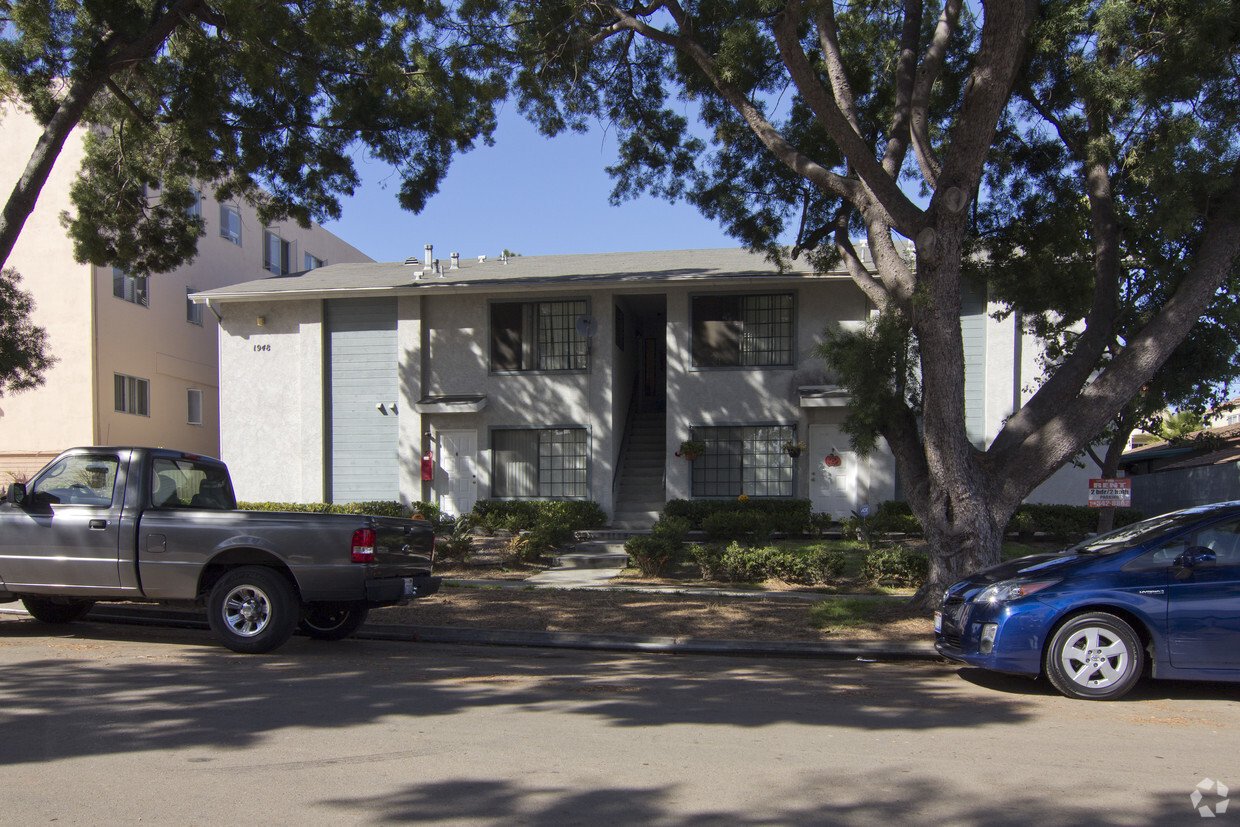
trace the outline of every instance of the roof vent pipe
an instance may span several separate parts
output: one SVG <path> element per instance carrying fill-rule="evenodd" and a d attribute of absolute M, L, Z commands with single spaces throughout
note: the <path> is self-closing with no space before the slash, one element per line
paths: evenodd
<path fill-rule="evenodd" d="M 451 261 L 450 269 L 455 270 L 459 269 L 459 252 L 453 252 L 450 257 Z"/>
<path fill-rule="evenodd" d="M 425 247 L 425 254 L 423 271 L 427 273 L 431 272 L 432 268 L 432 255 L 433 245 L 427 244 Z"/>

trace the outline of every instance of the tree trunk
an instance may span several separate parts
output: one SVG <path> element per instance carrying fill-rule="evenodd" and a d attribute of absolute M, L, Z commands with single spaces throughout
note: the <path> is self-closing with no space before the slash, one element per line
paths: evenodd
<path fill-rule="evenodd" d="M 940 603 L 944 590 L 969 574 L 1000 562 L 1004 529 L 1011 514 L 995 514 L 995 506 L 984 491 L 975 491 L 954 504 L 950 520 L 946 510 L 920 518 L 924 529 L 929 567 L 927 579 L 910 601 L 910 605 L 931 611 Z"/>

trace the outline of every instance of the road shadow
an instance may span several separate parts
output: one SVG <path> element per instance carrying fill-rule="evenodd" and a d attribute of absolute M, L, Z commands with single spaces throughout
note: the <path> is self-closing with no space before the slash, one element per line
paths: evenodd
<path fill-rule="evenodd" d="M 353 640 L 325 643 L 297 637 L 273 654 L 241 656 L 220 647 L 207 632 L 192 629 L 124 627 L 87 622 L 55 630 L 33 621 L 6 620 L 0 624 L 0 717 L 6 737 L 0 743 L 0 764 L 202 745 L 245 747 L 276 731 L 291 727 L 346 728 L 390 717 L 446 716 L 466 709 L 552 706 L 604 719 L 612 726 L 644 728 L 691 724 L 754 728 L 786 723 L 877 731 L 972 727 L 1023 721 L 1031 708 L 1017 697 L 979 694 L 966 683 L 942 680 L 951 668 L 935 663 L 892 663 L 571 652 Z"/>

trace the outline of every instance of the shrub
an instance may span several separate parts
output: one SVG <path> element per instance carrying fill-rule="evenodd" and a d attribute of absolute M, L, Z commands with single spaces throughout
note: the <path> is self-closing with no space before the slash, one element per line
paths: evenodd
<path fill-rule="evenodd" d="M 767 532 L 779 532 L 791 536 L 803 534 L 809 531 L 811 526 L 811 505 L 809 500 L 760 499 L 750 498 L 745 500 L 672 500 L 665 504 L 663 515 L 671 517 L 681 517 L 689 520 L 692 529 L 707 530 L 706 521 L 713 515 L 724 513 L 757 515 L 762 520 Z M 724 540 L 737 538 L 733 536 L 718 538 Z"/>
<path fill-rule="evenodd" d="M 760 582 L 774 577 L 792 583 L 812 585 L 834 581 L 844 572 L 845 556 L 843 552 L 817 548 L 800 552 L 773 546 L 752 548 L 735 541 L 724 548 L 717 546 L 705 546 L 694 548 L 692 555 L 704 578 L 729 582 Z"/>
<path fill-rule="evenodd" d="M 689 520 L 681 517 L 668 517 L 664 515 L 653 525 L 651 534 L 646 536 L 640 535 L 630 537 L 625 544 L 625 549 L 645 577 L 661 577 L 666 568 L 679 554 L 690 528 Z"/>
<path fill-rule="evenodd" d="M 756 542 L 765 542 L 769 536 L 769 524 L 765 515 L 756 511 L 718 511 L 705 517 L 701 523 L 708 540 L 718 542 L 726 542 L 734 540 L 744 540 L 752 536 Z M 683 520 L 686 518 L 673 518 Z"/>
<path fill-rule="evenodd" d="M 894 546 L 889 548 L 875 549 L 868 552 L 865 557 L 862 568 L 862 577 L 873 583 L 888 582 L 903 586 L 916 587 L 923 583 L 928 573 L 928 559 L 924 553 L 907 549 L 901 546 Z"/>
<path fill-rule="evenodd" d="M 624 545 L 625 550 L 644 576 L 649 577 L 661 577 L 667 566 L 674 558 L 674 552 L 668 543 L 651 535 L 636 535 L 627 539 Z"/>
<path fill-rule="evenodd" d="M 596 501 L 586 501 L 478 500 L 470 516 L 478 526 L 488 530 L 503 529 L 514 533 L 535 528 L 539 524 L 548 519 L 571 522 L 575 530 L 600 527 L 606 523 L 606 515 Z"/>

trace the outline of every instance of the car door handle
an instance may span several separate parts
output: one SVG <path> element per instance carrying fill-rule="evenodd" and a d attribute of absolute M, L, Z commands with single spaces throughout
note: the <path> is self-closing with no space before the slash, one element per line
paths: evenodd
<path fill-rule="evenodd" d="M 88 530 L 105 530 L 109 522 L 104 519 L 91 519 L 88 524 Z"/>

